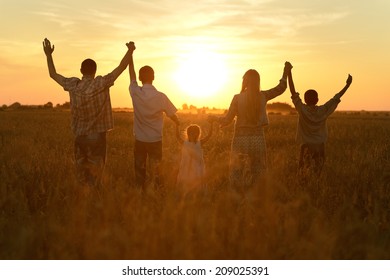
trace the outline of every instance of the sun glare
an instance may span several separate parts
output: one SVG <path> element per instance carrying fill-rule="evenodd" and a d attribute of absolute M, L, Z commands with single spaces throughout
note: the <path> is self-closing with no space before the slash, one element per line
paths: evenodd
<path fill-rule="evenodd" d="M 180 58 L 179 64 L 174 78 L 181 90 L 190 97 L 195 98 L 205 98 L 214 96 L 222 87 L 227 82 L 227 67 L 223 55 L 207 50 L 195 50 L 197 51 L 190 52 L 184 55 Z"/>

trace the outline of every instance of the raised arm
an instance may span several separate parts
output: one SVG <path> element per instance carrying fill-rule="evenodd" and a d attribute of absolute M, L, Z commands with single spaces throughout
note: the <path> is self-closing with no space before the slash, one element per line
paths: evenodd
<path fill-rule="evenodd" d="M 293 68 L 292 64 L 290 62 L 286 61 L 285 64 L 281 80 L 287 81 L 288 74 L 291 73 L 291 69 Z"/>
<path fill-rule="evenodd" d="M 51 43 L 46 37 L 43 42 L 43 49 L 45 54 L 47 58 L 47 63 L 50 77 L 62 86 L 63 85 L 64 77 L 56 72 L 53 59 L 52 54 L 54 51 L 54 46 L 55 45 L 51 46 Z"/>
<path fill-rule="evenodd" d="M 291 96 L 293 96 L 297 94 L 297 92 L 296 92 L 292 76 L 292 66 L 288 72 L 288 82 L 291 94 Z"/>
<path fill-rule="evenodd" d="M 131 53 L 129 60 L 129 71 L 130 79 L 130 83 L 137 80 L 136 75 L 136 73 L 134 67 L 134 63 L 133 56 Z M 134 48 L 135 50 L 135 45 Z"/>
<path fill-rule="evenodd" d="M 290 62 L 285 62 L 285 64 L 283 72 L 282 77 L 280 80 L 279 84 L 275 87 L 271 89 L 263 91 L 264 95 L 265 93 L 266 99 L 267 101 L 272 99 L 280 95 L 286 90 L 287 86 L 287 80 L 288 72 L 291 70 L 292 66 Z"/>
<path fill-rule="evenodd" d="M 113 76 L 114 80 L 116 80 L 119 76 L 126 68 L 129 64 L 130 63 L 130 59 L 135 48 L 134 42 L 128 42 L 130 43 L 126 43 L 126 45 L 128 48 L 127 52 L 126 53 L 122 59 L 120 63 L 111 73 Z"/>
<path fill-rule="evenodd" d="M 351 84 L 352 82 L 352 77 L 349 73 L 347 80 L 346 79 L 346 84 L 342 90 L 337 94 L 339 98 L 341 98 L 347 90 Z"/>
<path fill-rule="evenodd" d="M 339 93 L 336 94 L 336 95 L 323 105 L 326 109 L 326 116 L 328 116 L 333 113 L 336 109 L 339 103 L 341 98 L 343 95 L 347 90 L 352 82 L 352 76 L 350 75 L 348 75 L 348 77 L 346 81 L 346 84 Z"/>
<path fill-rule="evenodd" d="M 298 112 L 301 112 L 303 104 L 298 92 L 296 92 L 295 87 L 292 76 L 292 65 L 290 64 L 291 66 L 289 70 L 288 71 L 288 81 L 291 94 L 291 98 L 294 105 Z"/>

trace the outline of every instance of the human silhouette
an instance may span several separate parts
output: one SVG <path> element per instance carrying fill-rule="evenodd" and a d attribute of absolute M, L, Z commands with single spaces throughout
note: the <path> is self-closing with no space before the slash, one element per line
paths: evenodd
<path fill-rule="evenodd" d="M 133 56 L 131 55 L 129 64 L 130 84 L 129 90 L 133 105 L 134 111 L 134 133 L 135 137 L 134 150 L 134 162 L 136 185 L 143 190 L 147 182 L 147 161 L 149 158 L 149 166 L 150 182 L 153 186 L 158 188 L 163 186 L 163 180 L 161 172 L 162 150 L 162 142 L 164 118 L 164 113 L 173 121 L 178 125 L 179 121 L 176 114 L 177 110 L 176 108 L 165 94 L 157 90 L 153 85 L 154 77 L 154 71 L 152 67 L 148 66 L 141 67 L 139 71 L 139 76 L 142 86 L 138 86 L 134 65 Z"/>
<path fill-rule="evenodd" d="M 319 100 L 317 91 L 310 89 L 305 92 L 304 97 L 305 103 L 303 103 L 298 92 L 296 92 L 292 76 L 292 71 L 290 70 L 288 74 L 289 86 L 291 93 L 291 98 L 299 116 L 297 128 L 296 139 L 300 146 L 299 169 L 299 174 L 301 178 L 313 174 L 317 177 L 321 174 L 325 159 L 325 146 L 328 136 L 327 124 L 326 123 L 328 118 L 336 109 L 341 100 L 340 98 L 342 97 L 352 83 L 352 76 L 348 75 L 345 86 L 332 98 L 322 105 L 317 105 Z"/>
<path fill-rule="evenodd" d="M 267 166 L 266 144 L 263 129 L 269 122 L 266 110 L 266 105 L 268 101 L 282 94 L 287 89 L 287 74 L 291 66 L 290 62 L 286 62 L 284 68 L 283 74 L 277 86 L 268 90 L 260 90 L 260 75 L 256 70 L 251 69 L 246 72 L 243 77 L 241 90 L 239 94 L 234 95 L 228 111 L 226 115 L 220 119 L 220 123 L 221 127 L 229 125 L 236 117 L 234 133 L 231 146 L 230 163 L 230 185 L 234 188 L 244 189 L 257 181 L 261 175 L 265 173 Z"/>
<path fill-rule="evenodd" d="M 74 153 L 76 169 L 76 174 L 79 182 L 92 186 L 97 186 L 101 184 L 101 180 L 106 160 L 106 133 L 113 128 L 113 120 L 109 89 L 118 77 L 127 67 L 132 49 L 128 49 L 118 66 L 110 73 L 104 76 L 96 76 L 97 65 L 95 61 L 91 59 L 86 59 L 82 62 L 80 71 L 82 75 L 82 79 L 74 77 L 67 78 L 56 72 L 52 55 L 54 48 L 46 37 L 43 42 L 43 49 L 47 59 L 48 68 L 50 77 L 63 87 L 65 91 L 69 91 L 71 115 L 72 119 L 71 123 L 72 129 L 75 136 L 74 143 Z"/>
<path fill-rule="evenodd" d="M 209 140 L 213 133 L 213 123 L 216 119 L 211 116 L 208 119 L 210 127 L 206 135 L 202 137 L 202 131 L 199 125 L 195 124 L 189 125 L 185 130 L 185 137 L 183 138 L 180 132 L 180 128 L 177 124 L 176 129 L 176 135 L 177 139 L 181 145 L 181 157 L 178 175 L 177 178 L 177 186 L 186 193 L 199 191 L 200 190 L 205 191 L 206 187 L 205 176 L 205 166 L 203 154 L 203 145 Z"/>

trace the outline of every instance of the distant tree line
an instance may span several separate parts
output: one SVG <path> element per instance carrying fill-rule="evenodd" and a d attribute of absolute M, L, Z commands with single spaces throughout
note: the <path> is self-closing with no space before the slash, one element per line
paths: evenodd
<path fill-rule="evenodd" d="M 5 104 L 2 105 L 0 109 L 1 110 L 3 111 L 8 110 L 17 110 L 36 109 L 55 109 L 53 108 L 60 109 L 70 109 L 70 103 L 68 102 L 66 102 L 62 104 L 57 104 L 55 107 L 52 102 L 48 102 L 42 105 L 22 105 L 22 104 L 18 102 L 15 102 L 8 106 Z"/>
<path fill-rule="evenodd" d="M 286 112 L 295 111 L 295 108 L 290 105 L 291 104 L 279 102 L 277 102 L 273 103 L 267 104 L 267 110 L 274 111 Z"/>
<path fill-rule="evenodd" d="M 288 112 L 292 110 L 296 110 L 289 104 L 287 103 L 275 102 L 277 103 L 273 103 L 267 104 L 267 110 L 276 111 L 284 111 Z M 182 106 L 182 110 L 185 111 L 191 111 L 206 110 L 204 111 L 213 110 L 221 110 L 221 109 L 213 107 L 214 108 L 205 107 L 201 107 L 199 108 L 193 105 L 189 105 L 186 103 L 185 102 Z"/>
<path fill-rule="evenodd" d="M 11 110 L 34 109 L 70 109 L 70 103 L 66 102 L 62 104 L 57 104 L 54 106 L 52 102 L 48 102 L 42 105 L 23 105 L 19 102 L 15 102 L 8 106 L 4 104 L 0 109 L 1 110 Z M 181 106 L 183 111 L 195 111 L 200 114 L 204 114 L 208 111 L 225 110 L 218 108 L 214 107 L 210 108 L 206 106 L 199 107 L 185 103 Z M 294 111 L 293 107 L 287 103 L 275 102 L 277 103 L 273 103 L 267 104 L 267 110 L 273 111 L 277 111 L 286 112 Z"/>

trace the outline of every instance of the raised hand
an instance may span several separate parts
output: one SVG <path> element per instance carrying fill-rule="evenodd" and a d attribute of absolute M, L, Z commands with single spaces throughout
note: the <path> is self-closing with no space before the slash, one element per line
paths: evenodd
<path fill-rule="evenodd" d="M 130 51 L 134 51 L 136 48 L 134 42 L 130 41 L 129 43 L 126 43 L 126 45 Z"/>
<path fill-rule="evenodd" d="M 54 44 L 52 47 L 50 42 L 46 37 L 43 42 L 43 49 L 45 53 L 47 56 L 52 54 L 54 50 Z"/>
<path fill-rule="evenodd" d="M 347 80 L 346 79 L 346 84 L 350 85 L 352 82 L 352 77 L 349 73 Z"/>
<path fill-rule="evenodd" d="M 287 61 L 285 63 L 285 70 L 287 71 L 291 71 L 291 70 L 293 67 L 291 63 Z"/>

